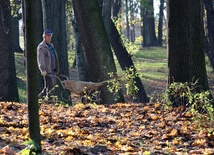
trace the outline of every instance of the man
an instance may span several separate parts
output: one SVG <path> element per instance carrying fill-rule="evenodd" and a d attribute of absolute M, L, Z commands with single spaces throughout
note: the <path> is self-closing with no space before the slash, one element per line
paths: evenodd
<path fill-rule="evenodd" d="M 53 33 L 49 30 L 45 30 L 43 34 L 43 41 L 38 45 L 37 50 L 37 59 L 38 67 L 44 80 L 44 87 L 42 91 L 38 96 L 40 98 L 47 97 L 49 100 L 50 96 L 50 91 L 55 87 L 56 83 L 56 79 L 57 78 L 53 77 L 59 73 L 59 66 L 58 57 L 55 49 L 51 41 Z"/>

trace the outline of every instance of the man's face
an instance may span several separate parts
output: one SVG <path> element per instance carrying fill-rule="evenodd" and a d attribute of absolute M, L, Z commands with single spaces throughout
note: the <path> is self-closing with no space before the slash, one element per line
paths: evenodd
<path fill-rule="evenodd" d="M 44 39 L 46 43 L 50 43 L 52 38 L 52 35 L 50 34 L 45 34 Z"/>

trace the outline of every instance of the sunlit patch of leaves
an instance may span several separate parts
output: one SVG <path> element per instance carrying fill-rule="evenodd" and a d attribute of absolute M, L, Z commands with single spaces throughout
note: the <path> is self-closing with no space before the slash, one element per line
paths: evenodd
<path fill-rule="evenodd" d="M 187 110 L 182 106 L 166 110 L 161 103 L 138 104 L 130 103 L 129 104 L 117 103 L 110 106 L 89 104 L 77 104 L 72 107 L 66 107 L 61 105 L 47 104 L 42 104 L 39 111 L 40 119 L 42 142 L 42 150 L 48 154 L 58 155 L 69 153 L 71 154 L 75 152 L 81 154 L 130 154 L 186 154 L 214 154 L 214 131 L 213 122 L 208 121 L 200 125 L 199 121 L 193 120 L 193 114 Z M 0 141 L 0 154 L 5 154 L 9 152 L 11 154 L 21 154 L 21 152 L 26 146 L 22 143 L 29 140 L 28 126 L 27 106 L 24 104 L 0 102 L 0 132 L 1 136 Z M 206 114 L 203 114 L 205 119 Z"/>

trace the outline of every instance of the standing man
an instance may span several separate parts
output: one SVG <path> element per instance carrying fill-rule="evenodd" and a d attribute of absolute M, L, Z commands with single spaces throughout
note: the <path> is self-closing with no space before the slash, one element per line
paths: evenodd
<path fill-rule="evenodd" d="M 57 78 L 53 77 L 59 73 L 59 66 L 58 57 L 55 49 L 52 43 L 51 44 L 52 35 L 53 35 L 52 31 L 48 30 L 45 30 L 43 34 L 43 41 L 38 45 L 37 50 L 37 57 L 38 67 L 44 80 L 44 87 L 42 91 L 38 96 L 39 98 L 43 98 L 45 95 L 49 100 L 50 96 L 50 91 L 55 87 L 56 83 L 56 79 Z"/>

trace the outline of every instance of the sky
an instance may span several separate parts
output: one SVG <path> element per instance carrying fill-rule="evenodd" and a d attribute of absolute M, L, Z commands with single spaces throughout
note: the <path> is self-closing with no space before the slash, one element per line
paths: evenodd
<path fill-rule="evenodd" d="M 154 16 L 156 16 L 156 14 L 159 14 L 159 10 L 160 0 L 154 0 L 154 4 L 153 2 L 154 8 Z M 164 9 L 164 14 L 166 17 L 166 9 Z M 166 5 L 166 4 L 165 3 L 165 5 Z"/>
<path fill-rule="evenodd" d="M 154 0 L 154 12 L 156 15 L 159 11 L 159 0 Z"/>

